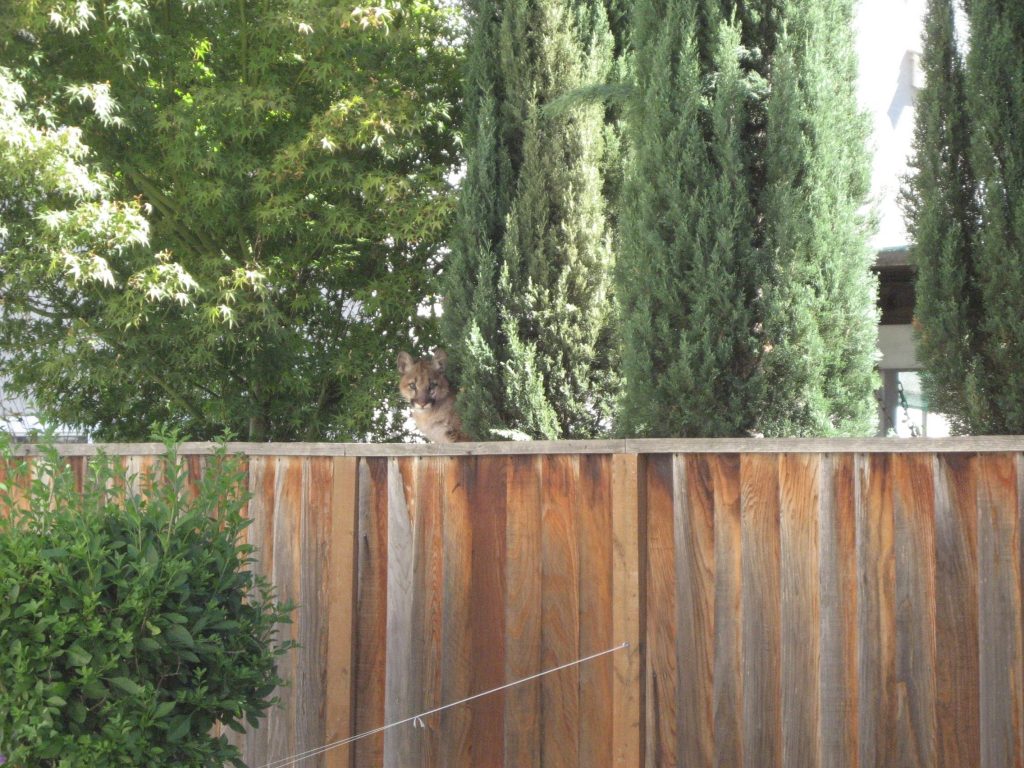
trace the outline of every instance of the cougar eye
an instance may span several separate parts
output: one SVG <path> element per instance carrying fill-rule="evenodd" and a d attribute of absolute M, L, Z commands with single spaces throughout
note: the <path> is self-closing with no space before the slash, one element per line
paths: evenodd
<path fill-rule="evenodd" d="M 433 381 L 432 380 L 429 384 L 429 391 L 432 392 L 436 389 L 437 384 Z"/>
<path fill-rule="evenodd" d="M 415 392 L 417 388 L 416 383 L 414 382 L 410 382 L 408 386 L 409 386 L 410 390 Z"/>

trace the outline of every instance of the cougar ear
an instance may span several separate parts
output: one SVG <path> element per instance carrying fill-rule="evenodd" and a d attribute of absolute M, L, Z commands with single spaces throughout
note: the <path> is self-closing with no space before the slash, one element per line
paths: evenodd
<path fill-rule="evenodd" d="M 403 374 L 413 365 L 413 360 L 410 354 L 405 351 L 401 351 L 397 357 L 397 368 L 399 373 Z"/>
<path fill-rule="evenodd" d="M 447 353 L 444 349 L 438 348 L 433 352 L 432 369 L 440 373 L 444 373 L 447 365 L 448 359 Z"/>

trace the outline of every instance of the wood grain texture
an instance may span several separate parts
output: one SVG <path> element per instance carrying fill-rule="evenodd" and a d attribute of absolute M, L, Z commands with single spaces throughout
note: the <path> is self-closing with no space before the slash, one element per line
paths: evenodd
<path fill-rule="evenodd" d="M 617 455 L 612 457 L 612 618 L 613 634 L 616 643 L 629 643 L 627 648 L 613 654 L 613 704 L 612 765 L 618 768 L 629 768 L 646 765 L 644 749 L 645 742 L 643 709 L 645 696 L 645 673 L 641 642 L 647 605 L 646 584 L 644 580 L 647 530 L 645 484 L 640 479 L 645 473 L 639 456 Z"/>
<path fill-rule="evenodd" d="M 978 546 L 980 591 L 979 604 L 981 763 L 984 768 L 1000 766 L 1019 768 L 1024 764 L 1024 679 L 1022 643 L 1021 542 L 1020 480 L 1018 469 L 1019 456 L 1003 454 L 978 457 Z"/>
<path fill-rule="evenodd" d="M 681 696 L 678 709 L 679 758 L 682 765 L 711 767 L 714 761 L 715 581 L 715 491 L 712 465 L 716 457 L 676 455 L 673 459 L 675 558 L 675 578 L 678 592 L 677 647 Z"/>
<path fill-rule="evenodd" d="M 328 535 L 329 547 L 326 566 L 326 577 L 330 597 L 325 607 L 327 644 L 325 678 L 326 699 L 324 737 L 325 744 L 335 744 L 355 734 L 355 652 L 358 497 L 358 460 L 351 458 L 330 458 L 333 465 L 333 483 L 328 521 Z M 324 768 L 350 768 L 354 749 L 352 745 L 341 745 L 325 754 Z"/>
<path fill-rule="evenodd" d="M 821 461 L 818 455 L 783 454 L 779 459 L 780 537 L 781 640 L 782 765 L 809 767 L 820 765 L 819 741 L 820 737 L 819 704 L 820 678 L 819 632 L 820 628 L 819 523 Z"/>
<path fill-rule="evenodd" d="M 671 438 L 478 442 L 441 444 L 359 443 L 266 443 L 232 442 L 226 445 L 228 452 L 256 456 L 344 456 L 361 457 L 513 455 L 540 455 L 602 453 L 648 455 L 658 453 L 680 454 L 689 453 L 913 453 L 1024 452 L 1024 436 L 979 436 L 974 437 L 923 438 L 804 438 L 770 439 L 733 438 L 693 439 Z M 58 444 L 56 448 L 62 456 L 94 456 L 101 451 L 109 455 L 151 455 L 164 453 L 165 447 L 159 443 Z M 181 454 L 212 454 L 219 448 L 216 443 L 182 443 Z M 32 445 L 16 445 L 13 449 L 15 456 L 38 455 L 38 448 Z"/>
<path fill-rule="evenodd" d="M 935 484 L 936 708 L 938 738 L 936 764 L 942 768 L 970 768 L 980 763 L 980 712 L 979 689 L 977 512 L 976 460 L 972 454 L 947 454 L 936 457 Z"/>
<path fill-rule="evenodd" d="M 935 636 L 935 557 L 933 457 L 926 454 L 894 456 L 892 462 L 894 489 L 894 543 L 896 554 L 896 661 L 898 716 L 897 757 L 900 765 L 930 767 L 936 764 Z"/>
<path fill-rule="evenodd" d="M 853 456 L 846 454 L 822 456 L 819 527 L 820 651 L 820 693 L 819 697 L 820 725 L 820 765 L 830 768 L 854 768 L 858 759 L 858 601 L 856 515 L 859 489 Z"/>
<path fill-rule="evenodd" d="M 709 462 L 714 500 L 714 516 L 715 610 L 713 631 L 714 655 L 714 765 L 718 768 L 730 768 L 743 765 L 743 712 L 744 690 L 743 682 L 742 545 L 740 457 L 734 453 L 712 457 Z M 692 489 L 695 476 L 692 472 L 689 476 Z"/>
<path fill-rule="evenodd" d="M 446 704 L 460 700 L 473 694 L 473 652 L 471 615 L 474 607 L 471 602 L 473 537 L 471 497 L 477 468 L 477 459 L 460 460 L 447 475 L 446 504 L 443 526 L 443 563 L 444 597 L 442 623 L 442 702 Z M 472 709 L 462 706 L 442 711 L 440 718 L 440 765 L 470 768 L 473 764 L 471 739 Z"/>
<path fill-rule="evenodd" d="M 470 588 L 470 612 L 472 665 L 472 689 L 474 693 L 490 690 L 505 683 L 506 527 L 506 480 L 507 458 L 500 456 L 488 456 L 477 459 L 477 470 L 470 496 L 471 502 L 470 524 L 472 529 L 472 582 Z M 474 766 L 501 765 L 504 757 L 505 694 L 499 693 L 479 698 L 469 704 L 472 714 L 469 736 Z"/>
<path fill-rule="evenodd" d="M 668 455 L 651 456 L 646 463 L 647 547 L 647 588 L 648 592 L 646 638 L 648 658 L 647 675 L 647 755 L 649 766 L 679 766 L 678 746 L 680 700 L 679 677 L 679 654 L 677 646 L 679 614 L 676 584 L 676 553 L 673 457 Z"/>
<path fill-rule="evenodd" d="M 249 514 L 254 522 L 247 528 L 248 543 L 254 547 L 255 570 L 273 582 L 274 568 L 274 516 L 278 459 L 273 457 L 252 457 L 249 461 L 249 482 L 252 498 L 249 504 Z M 269 762 L 269 737 L 268 718 L 264 718 L 258 728 L 246 727 L 243 753 L 246 760 L 255 765 L 263 765 Z"/>
<path fill-rule="evenodd" d="M 547 670 L 579 659 L 579 607 L 580 601 L 577 498 L 579 465 L 577 457 L 558 455 L 544 458 L 542 512 L 542 667 Z M 579 765 L 579 722 L 580 712 L 579 667 L 573 667 L 541 678 L 542 720 L 542 765 L 557 767 Z"/>
<path fill-rule="evenodd" d="M 859 763 L 864 768 L 889 768 L 899 748 L 896 666 L 895 569 L 892 477 L 890 470 L 892 456 L 880 454 L 857 457 L 858 482 L 861 490 L 858 496 L 856 515 L 857 568 L 860 590 L 858 594 L 859 722 Z"/>
<path fill-rule="evenodd" d="M 387 544 L 387 613 L 384 723 L 399 722 L 422 711 L 422 680 L 418 679 L 414 639 L 416 629 L 413 619 L 415 601 L 420 595 L 415 594 L 416 534 L 416 500 L 415 475 L 409 458 L 392 458 L 387 461 L 388 533 Z M 384 732 L 384 765 L 411 766 L 418 760 L 421 728 L 397 727 Z"/>
<path fill-rule="evenodd" d="M 748 454 L 741 457 L 742 594 L 743 612 L 742 640 L 743 654 L 743 685 L 744 765 L 750 768 L 765 768 L 782 765 L 781 655 L 780 640 L 780 539 L 778 458 L 770 455 Z"/>
<path fill-rule="evenodd" d="M 385 700 L 387 625 L 388 466 L 386 459 L 367 459 L 359 464 L 359 534 L 357 568 L 357 617 L 355 731 L 361 734 L 385 725 Z M 377 734 L 354 742 L 354 763 L 357 768 L 383 765 L 384 734 Z"/>
<path fill-rule="evenodd" d="M 507 582 L 506 633 L 505 676 L 508 681 L 521 679 L 542 670 L 542 458 L 534 456 L 509 457 L 506 498 L 507 510 Z M 538 768 L 541 764 L 541 682 L 533 681 L 508 690 L 506 694 L 505 765 Z"/>
<path fill-rule="evenodd" d="M 295 752 L 301 752 L 316 749 L 325 744 L 325 724 L 327 689 L 325 685 L 327 652 L 326 611 L 330 595 L 330 585 L 327 580 L 329 549 L 329 524 L 333 487 L 333 463 L 330 458 L 315 457 L 302 460 L 302 479 L 303 483 L 298 556 L 299 589 L 302 603 L 296 614 L 298 648 L 295 653 Z M 312 768 L 323 768 L 326 758 L 321 755 L 306 760 Z"/>
<path fill-rule="evenodd" d="M 299 567 L 301 523 L 305 489 L 303 467 L 305 459 L 298 457 L 286 457 L 278 459 L 273 517 L 274 556 L 272 578 L 279 600 L 296 604 L 292 623 L 277 627 L 278 637 L 298 641 L 299 627 L 303 624 L 302 607 L 303 598 L 299 576 Z M 296 726 L 298 649 L 294 648 L 278 661 L 278 674 L 286 681 L 286 685 L 280 686 L 275 693 L 282 706 L 270 709 L 264 727 L 268 732 L 268 757 L 270 761 L 281 760 L 297 752 Z"/>
<path fill-rule="evenodd" d="M 592 454 L 579 457 L 578 535 L 580 599 L 579 608 L 580 621 L 579 652 L 581 657 L 607 650 L 617 644 L 613 636 L 612 615 L 611 460 L 607 455 Z M 579 672 L 580 700 L 579 739 L 579 765 L 606 766 L 611 765 L 612 735 L 613 658 L 606 656 L 580 666 Z"/>

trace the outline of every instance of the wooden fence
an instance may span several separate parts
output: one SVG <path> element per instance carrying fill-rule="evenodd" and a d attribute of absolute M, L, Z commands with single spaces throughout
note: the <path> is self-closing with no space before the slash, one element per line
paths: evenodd
<path fill-rule="evenodd" d="M 259 729 L 237 738 L 250 768 L 257 768 L 624 643 L 630 647 L 494 695 L 388 730 L 300 762 L 299 766 L 571 766 L 869 767 L 874 766 L 1024 767 L 1024 674 L 1022 641 L 1024 438 L 896 441 L 636 441 L 438 446 L 237 445 L 247 455 L 251 491 L 249 536 L 282 597 L 301 603 L 288 632 L 302 645 L 284 660 L 282 703 Z M 155 446 L 113 446 L 141 469 Z M 185 446 L 197 473 L 210 445 Z M 71 456 L 96 450 L 84 446 L 63 449 Z"/>

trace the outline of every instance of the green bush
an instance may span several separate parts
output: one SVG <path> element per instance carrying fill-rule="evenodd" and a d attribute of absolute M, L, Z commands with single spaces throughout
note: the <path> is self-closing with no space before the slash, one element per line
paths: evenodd
<path fill-rule="evenodd" d="M 65 461 L 50 446 L 34 461 L 31 479 L 22 460 L 12 460 L 9 445 L 0 445 L 0 460 L 6 461 L 6 478 L 0 473 L 0 638 L 0 751 L 10 765 L 31 768 L 104 768 L 108 766 L 243 766 L 237 749 L 212 731 L 216 721 L 241 732 L 243 720 L 253 725 L 274 702 L 273 691 L 281 682 L 275 662 L 293 643 L 275 638 L 275 624 L 289 621 L 290 606 L 277 603 L 268 582 L 251 571 L 253 548 L 239 541 L 248 521 L 240 514 L 246 499 L 241 465 L 220 448 L 197 485 L 190 488 L 187 470 L 171 442 L 153 471 L 140 478 L 127 478 L 118 461 L 101 457 L 89 463 L 80 492 Z"/>

